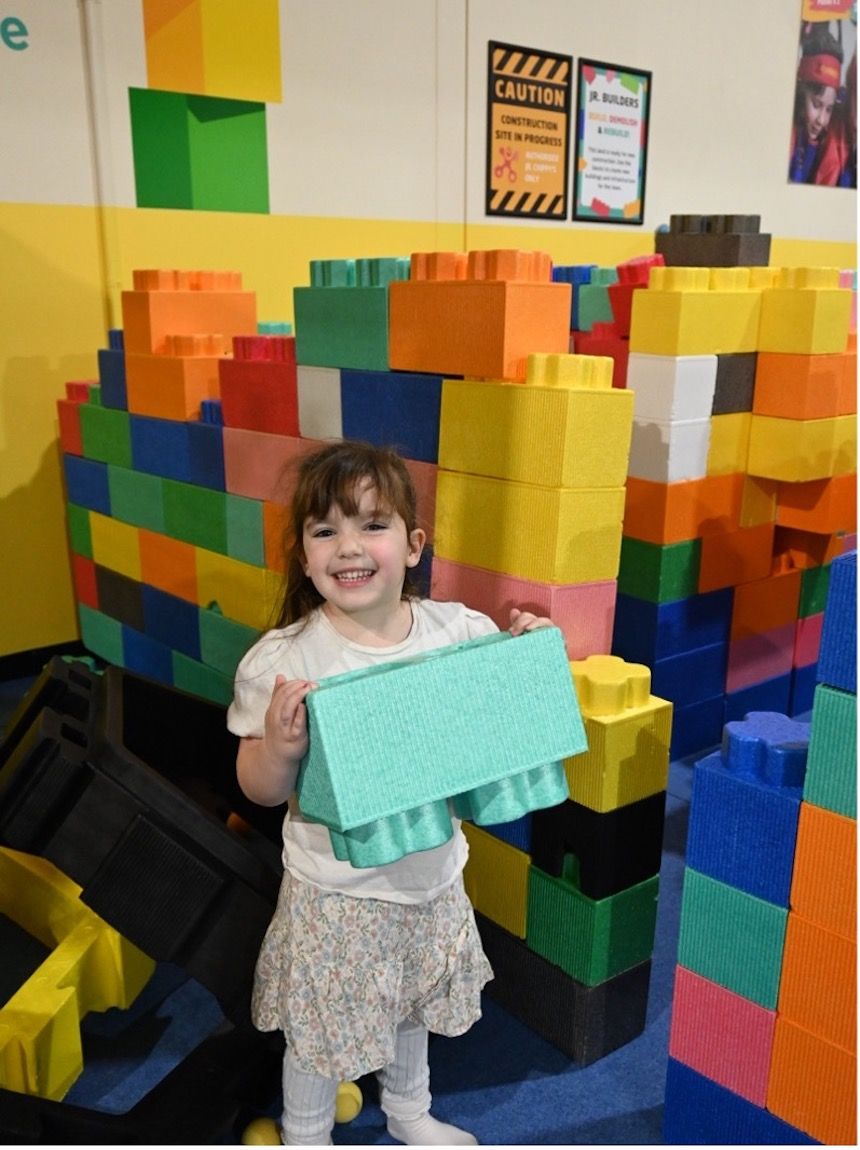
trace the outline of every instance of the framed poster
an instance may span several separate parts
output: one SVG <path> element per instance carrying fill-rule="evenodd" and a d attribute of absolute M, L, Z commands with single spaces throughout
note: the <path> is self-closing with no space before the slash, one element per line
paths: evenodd
<path fill-rule="evenodd" d="M 488 57 L 487 141 L 485 210 L 487 215 L 567 220 L 572 57 L 490 41 Z"/>
<path fill-rule="evenodd" d="M 644 218 L 644 206 L 648 133 L 652 84 L 652 73 L 594 61 L 580 59 L 578 67 L 578 101 L 573 208 L 573 219 L 588 222 L 642 225 Z"/>

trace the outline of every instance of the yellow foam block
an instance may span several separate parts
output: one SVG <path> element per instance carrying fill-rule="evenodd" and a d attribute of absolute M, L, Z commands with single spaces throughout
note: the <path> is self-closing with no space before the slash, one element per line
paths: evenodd
<path fill-rule="evenodd" d="M 736 412 L 712 416 L 707 463 L 707 475 L 731 474 L 746 471 L 749 443 L 751 412 Z"/>
<path fill-rule="evenodd" d="M 202 548 L 196 548 L 197 584 L 200 605 L 205 607 L 217 602 L 224 616 L 261 631 L 271 625 L 271 617 L 282 578 L 276 572 L 249 564 Z"/>
<path fill-rule="evenodd" d="M 79 900 L 81 888 L 45 859 L 0 847 L 0 911 L 52 951 L 34 974 L 12 995 L 0 1011 L 0 1087 L 53 1100 L 61 1100 L 83 1069 L 80 1021 L 88 1012 L 129 1007 L 151 976 L 155 963 Z"/>
<path fill-rule="evenodd" d="M 475 909 L 519 938 L 526 938 L 526 922 L 528 879 L 530 856 L 523 851 L 470 823 L 462 823 L 463 829 L 469 845 L 469 856 L 464 872 L 464 883 L 467 895 Z"/>
<path fill-rule="evenodd" d="M 781 268 L 772 288 L 763 290 L 758 347 L 760 351 L 805 354 L 840 353 L 846 351 L 851 315 L 852 291 L 839 287 L 839 270 L 832 268 Z"/>
<path fill-rule="evenodd" d="M 607 388 L 579 388 L 573 385 L 547 387 L 490 381 L 450 380 L 443 381 L 440 423 L 439 466 L 446 469 L 547 486 L 592 488 L 623 486 L 626 480 L 631 438 L 634 395 L 629 391 L 611 388 L 611 372 Z M 557 357 L 571 359 L 588 357 Z"/>
<path fill-rule="evenodd" d="M 571 668 L 588 740 L 588 750 L 564 761 L 571 799 L 599 812 L 607 812 L 664 790 L 667 785 L 673 708 L 671 703 L 650 694 L 651 674 L 645 665 L 629 663 L 613 655 L 593 655 L 584 660 L 572 662 Z"/>
<path fill-rule="evenodd" d="M 748 461 L 748 470 L 752 475 L 782 481 L 800 482 L 847 474 L 856 470 L 857 448 L 856 416 L 852 415 L 816 420 L 797 420 L 753 414 L 751 415 Z"/>
<path fill-rule="evenodd" d="M 139 533 L 138 528 L 91 510 L 89 516 L 92 547 L 92 557 L 95 563 L 126 576 L 137 581 L 141 581 L 141 567 Z"/>
<path fill-rule="evenodd" d="M 721 354 L 751 352 L 757 349 L 760 322 L 761 290 L 750 287 L 749 268 L 714 268 L 653 267 L 650 274 L 648 289 L 633 292 L 629 351 L 671 356 Z"/>
<path fill-rule="evenodd" d="M 526 579 L 557 584 L 583 583 L 617 578 L 618 573 L 625 494 L 624 487 L 595 489 L 542 487 L 440 469 L 437 478 L 436 520 L 434 554 L 443 558 Z"/>
<path fill-rule="evenodd" d="M 742 500 L 738 523 L 741 528 L 776 522 L 777 513 L 777 497 L 778 487 L 776 481 L 759 478 L 755 476 L 745 475 Z"/>
<path fill-rule="evenodd" d="M 614 359 L 608 356 L 590 356 L 586 355 L 535 353 L 527 357 L 526 366 L 526 383 L 532 386 L 588 388 L 608 391 L 612 386 Z"/>

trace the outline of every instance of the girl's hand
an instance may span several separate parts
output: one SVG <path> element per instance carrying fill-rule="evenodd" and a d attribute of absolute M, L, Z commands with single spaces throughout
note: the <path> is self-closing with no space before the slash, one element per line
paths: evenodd
<path fill-rule="evenodd" d="M 519 636 L 526 632 L 545 627 L 550 627 L 554 625 L 548 617 L 539 617 L 531 613 L 512 607 L 510 614 L 510 633 L 514 636 Z"/>
<path fill-rule="evenodd" d="M 277 674 L 270 703 L 265 716 L 265 731 L 264 740 L 267 750 L 276 760 L 291 764 L 296 763 L 304 756 L 308 748 L 307 714 L 304 699 L 317 684 L 299 680 L 286 680 L 284 676 Z"/>

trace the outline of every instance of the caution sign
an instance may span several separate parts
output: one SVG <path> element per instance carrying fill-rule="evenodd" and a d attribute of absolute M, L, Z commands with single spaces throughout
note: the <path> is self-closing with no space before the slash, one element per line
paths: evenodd
<path fill-rule="evenodd" d="M 565 220 L 567 211 L 572 57 L 490 41 L 488 57 L 488 97 L 486 192 L 486 215 Z"/>

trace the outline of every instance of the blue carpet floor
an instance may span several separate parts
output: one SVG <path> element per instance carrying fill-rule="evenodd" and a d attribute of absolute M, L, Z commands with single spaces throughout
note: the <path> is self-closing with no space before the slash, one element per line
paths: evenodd
<path fill-rule="evenodd" d="M 637 1039 L 587 1067 L 580 1067 L 489 999 L 485 999 L 483 1018 L 465 1035 L 456 1039 L 432 1038 L 430 1050 L 434 1112 L 438 1117 L 471 1130 L 483 1145 L 648 1145 L 661 1143 L 662 1109 L 667 1060 L 670 1014 L 693 758 L 670 765 L 657 921 L 646 1027 Z M 89 1016 L 85 1023 L 85 1070 L 65 1099 L 67 1105 L 118 1115 L 126 1113 L 218 1026 L 222 1017 L 214 997 L 175 968 L 162 965 L 132 1010 Z M 392 1144 L 377 1102 L 374 1078 L 360 1080 L 365 1100 L 360 1114 L 351 1123 L 335 1126 L 334 1143 L 342 1145 Z M 0 685 L 0 725 L 26 686 L 25 680 Z M 256 1113 L 277 1116 L 279 1101 L 276 1080 L 262 1087 Z M 229 1130 L 210 1141 L 236 1145 L 251 1113 L 244 1111 Z"/>

